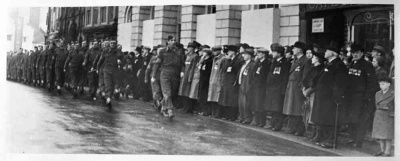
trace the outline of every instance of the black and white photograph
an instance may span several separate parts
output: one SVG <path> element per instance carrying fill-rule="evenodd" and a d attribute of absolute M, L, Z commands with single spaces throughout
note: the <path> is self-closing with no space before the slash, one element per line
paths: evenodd
<path fill-rule="evenodd" d="M 132 160 L 147 160 L 151 157 L 156 160 L 194 159 L 199 160 L 258 160 L 303 159 L 322 160 L 314 157 L 321 157 L 332 160 L 347 158 L 375 160 L 395 160 L 400 154 L 397 149 L 395 115 L 395 56 L 398 51 L 395 40 L 399 29 L 399 3 L 393 0 L 377 1 L 261 1 L 209 1 L 114 1 L 110 0 L 90 1 L 8 1 L 3 7 L 2 42 L 3 62 L 1 112 L 4 160 L 43 160 L 50 155 L 53 161 L 67 154 L 68 160 L 89 160 L 84 156 L 94 156 L 99 160 L 124 156 Z"/>

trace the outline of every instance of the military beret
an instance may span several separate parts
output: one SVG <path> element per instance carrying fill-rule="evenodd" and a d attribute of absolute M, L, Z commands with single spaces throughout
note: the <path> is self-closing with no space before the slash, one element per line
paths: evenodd
<path fill-rule="evenodd" d="M 222 50 L 222 47 L 220 46 L 215 46 L 210 49 L 213 51 L 218 51 Z"/>
<path fill-rule="evenodd" d="M 384 47 L 377 45 L 375 45 L 372 50 L 375 50 L 381 53 L 385 53 L 385 51 Z"/>
<path fill-rule="evenodd" d="M 296 43 L 292 46 L 294 47 L 302 49 L 304 52 L 306 49 L 306 44 L 300 41 L 296 41 L 298 42 L 294 42 Z"/>

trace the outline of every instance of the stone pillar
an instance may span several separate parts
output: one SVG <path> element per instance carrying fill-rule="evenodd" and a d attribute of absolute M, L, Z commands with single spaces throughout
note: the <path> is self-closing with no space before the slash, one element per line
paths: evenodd
<path fill-rule="evenodd" d="M 216 20 L 216 38 L 214 46 L 215 45 L 225 45 L 227 44 L 232 45 L 236 44 L 240 42 L 241 24 L 241 18 L 242 6 L 238 5 L 217 5 Z"/>
<path fill-rule="evenodd" d="M 172 35 L 176 36 L 177 32 L 177 26 L 178 6 L 176 5 L 167 5 L 165 6 L 155 6 L 155 11 L 154 22 L 155 26 L 154 30 L 154 41 L 153 39 L 155 45 L 161 44 L 165 45 L 166 44 L 168 35 Z"/>
<path fill-rule="evenodd" d="M 280 7 L 281 12 L 280 25 L 280 41 L 279 39 L 280 44 L 284 46 L 287 45 L 292 45 L 297 41 L 299 41 L 300 26 L 299 15 L 299 4 L 281 4 Z"/>
<path fill-rule="evenodd" d="M 186 47 L 188 43 L 194 40 L 196 40 L 197 15 L 200 15 L 205 13 L 205 6 L 183 5 L 181 9 L 181 34 L 180 43 L 184 45 Z"/>
<path fill-rule="evenodd" d="M 131 47 L 141 46 L 142 44 L 142 35 L 143 25 L 143 21 L 146 20 L 150 19 L 150 7 L 140 6 L 134 6 L 132 9 L 132 24 Z"/>

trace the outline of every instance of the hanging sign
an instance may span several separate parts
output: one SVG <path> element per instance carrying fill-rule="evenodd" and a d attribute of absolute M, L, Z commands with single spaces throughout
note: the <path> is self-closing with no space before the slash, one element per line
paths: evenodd
<path fill-rule="evenodd" d="M 324 18 L 314 18 L 316 19 L 312 19 L 312 33 L 323 33 L 324 31 Z"/>

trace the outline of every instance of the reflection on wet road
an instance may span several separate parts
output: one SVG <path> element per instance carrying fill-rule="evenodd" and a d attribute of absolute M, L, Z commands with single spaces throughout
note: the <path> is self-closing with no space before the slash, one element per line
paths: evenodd
<path fill-rule="evenodd" d="M 68 93 L 58 97 L 55 92 L 49 93 L 45 90 L 12 82 L 6 82 L 8 95 L 7 102 L 7 144 L 9 152 L 16 153 L 67 153 L 82 154 L 89 153 L 96 154 L 100 153 L 113 154 L 161 154 L 184 155 L 282 155 L 308 156 L 321 155 L 329 156 L 334 154 L 315 149 L 258 132 L 205 117 L 191 115 L 178 112 L 174 120 L 170 121 L 154 111 L 150 103 L 133 100 L 122 100 L 115 103 L 113 112 L 108 111 L 99 103 L 95 103 L 84 97 L 74 100 Z"/>

